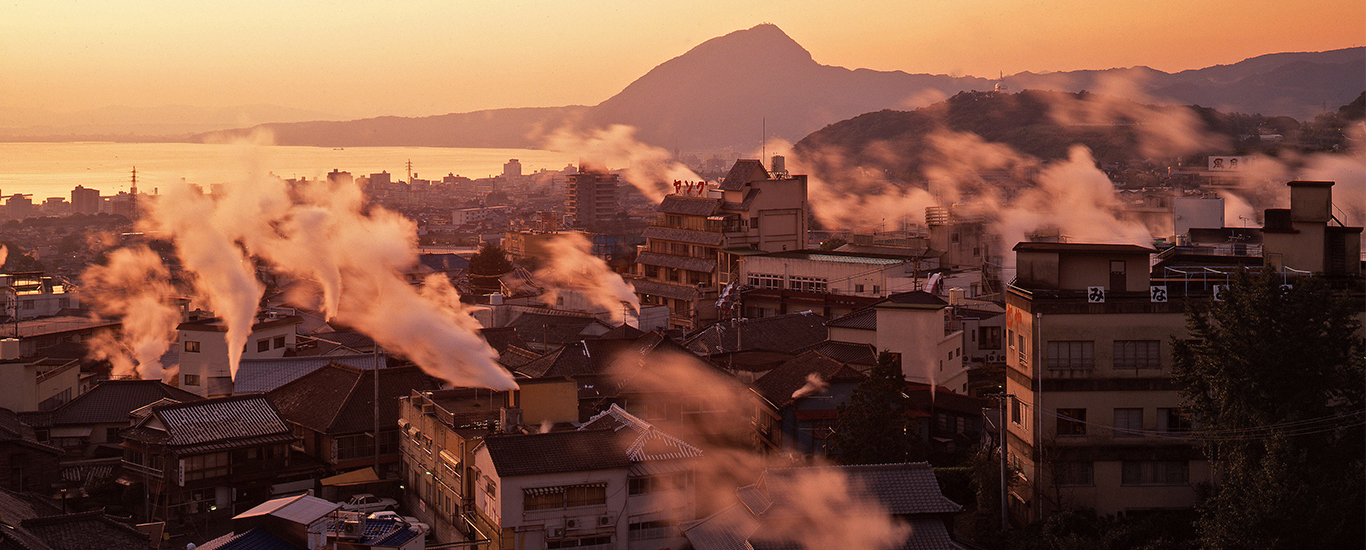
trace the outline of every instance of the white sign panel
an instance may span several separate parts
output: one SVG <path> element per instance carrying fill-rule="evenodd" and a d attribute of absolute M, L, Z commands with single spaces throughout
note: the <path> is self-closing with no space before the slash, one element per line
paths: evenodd
<path fill-rule="evenodd" d="M 1088 303 L 1105 303 L 1105 287 L 1101 286 L 1088 286 L 1087 297 Z"/>
<path fill-rule="evenodd" d="M 1150 300 L 1154 303 L 1164 303 L 1168 301 L 1167 287 L 1164 285 L 1154 285 L 1150 287 Z"/>

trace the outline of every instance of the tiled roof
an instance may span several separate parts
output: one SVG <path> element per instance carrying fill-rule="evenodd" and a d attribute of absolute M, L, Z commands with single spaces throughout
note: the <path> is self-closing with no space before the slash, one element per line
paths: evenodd
<path fill-rule="evenodd" d="M 690 301 L 696 300 L 701 294 L 694 285 L 676 285 L 639 278 L 627 278 L 628 282 L 635 288 L 635 294 L 657 296 L 666 298 Z"/>
<path fill-rule="evenodd" d="M 314 431 L 333 435 L 350 434 L 374 430 L 374 369 L 364 370 L 336 363 L 332 363 L 266 394 L 283 417 Z M 417 367 L 390 367 L 379 370 L 380 399 L 379 422 L 384 429 L 395 425 L 399 417 L 399 397 L 408 396 L 413 390 L 426 391 L 439 389 L 439 384 Z"/>
<path fill-rule="evenodd" d="M 760 160 L 746 159 L 737 160 L 718 187 L 722 190 L 739 190 L 746 183 L 758 180 L 768 180 L 770 176 Z"/>
<path fill-rule="evenodd" d="M 725 239 L 723 234 L 719 233 L 697 230 L 653 226 L 649 226 L 642 233 L 642 238 L 681 242 L 714 246 L 719 246 L 723 244 Z"/>
<path fill-rule="evenodd" d="M 643 335 L 634 339 L 602 339 L 582 340 L 566 344 L 520 367 L 518 371 L 532 378 L 605 374 L 607 369 L 617 357 L 630 353 L 643 354 L 660 343 L 660 338 Z"/>
<path fill-rule="evenodd" d="M 23 520 L 18 524 L 23 528 L 42 540 L 53 550 L 87 550 L 93 548 L 148 548 L 150 544 L 149 536 L 138 531 L 129 525 L 118 522 L 110 518 L 101 511 L 88 512 L 53 516 Z"/>
<path fill-rule="evenodd" d="M 934 473 L 927 462 L 913 463 L 824 467 L 783 468 L 766 470 L 763 483 L 775 504 L 775 510 L 785 501 L 803 498 L 800 485 L 805 477 L 819 468 L 833 468 L 848 477 L 847 489 L 854 502 L 876 502 L 887 513 L 900 516 L 928 514 L 946 514 L 959 512 L 962 507 L 943 496 Z M 836 512 L 862 513 L 864 509 L 855 504 L 853 508 Z"/>
<path fill-rule="evenodd" d="M 659 430 L 651 424 L 632 415 L 613 403 L 608 409 L 596 415 L 583 425 L 579 430 L 610 430 L 621 435 L 628 441 L 626 449 L 627 456 L 634 462 L 681 459 L 701 456 L 702 450 Z M 627 434 L 626 430 L 635 435 Z"/>
<path fill-rule="evenodd" d="M 683 534 L 695 550 L 754 550 L 747 540 L 760 525 L 755 517 L 742 504 L 734 504 L 690 525 L 683 527 Z"/>
<path fill-rule="evenodd" d="M 53 425 L 126 423 L 130 412 L 167 397 L 180 402 L 198 401 L 204 399 L 195 394 L 163 383 L 157 380 L 108 380 L 99 384 L 53 411 L 52 418 Z"/>
<path fill-rule="evenodd" d="M 376 360 L 375 354 L 360 354 L 330 355 L 316 355 L 293 357 L 257 359 L 244 359 L 240 362 L 237 376 L 234 380 L 234 393 L 257 393 L 268 392 L 317 370 L 333 362 L 362 369 L 369 369 L 374 367 Z"/>
<path fill-rule="evenodd" d="M 525 349 L 526 344 L 520 337 L 515 327 L 496 327 L 492 328 L 483 328 L 479 330 L 480 334 L 490 346 L 501 355 L 511 346 L 516 346 Z"/>
<path fill-rule="evenodd" d="M 935 295 L 921 291 L 912 291 L 892 294 L 877 304 L 901 304 L 925 306 L 948 306 L 947 302 Z"/>
<path fill-rule="evenodd" d="M 484 443 L 500 477 L 566 472 L 629 468 L 631 461 L 624 446 L 619 442 L 616 432 L 605 430 L 553 432 L 543 434 L 499 435 L 485 437 Z"/>
<path fill-rule="evenodd" d="M 795 351 L 812 343 L 828 339 L 826 319 L 818 315 L 806 313 L 797 313 L 770 317 L 742 319 L 716 323 L 689 337 L 684 343 L 685 347 L 697 353 L 708 354 L 726 351 L 751 350 Z"/>
<path fill-rule="evenodd" d="M 711 216 L 717 211 L 721 201 L 715 198 L 682 196 L 674 194 L 665 196 L 661 202 L 659 209 L 663 213 L 702 216 Z"/>
<path fill-rule="evenodd" d="M 931 398 L 933 408 L 951 411 L 974 416 L 980 414 L 983 409 L 990 407 L 990 403 L 988 400 L 962 395 L 941 386 L 936 388 L 932 397 L 929 385 L 917 383 L 907 383 L 906 392 L 908 399 L 908 405 L 918 409 L 927 410 L 931 408 Z"/>
<path fill-rule="evenodd" d="M 263 394 L 228 397 L 157 407 L 153 413 L 165 425 L 168 436 L 166 444 L 173 446 L 184 446 L 292 433 L 290 429 Z"/>
<path fill-rule="evenodd" d="M 797 351 L 802 352 L 813 351 L 842 363 L 852 363 L 862 365 L 875 365 L 877 356 L 876 347 L 870 344 L 832 341 L 828 340 L 823 342 L 819 342 Z M 832 320 L 829 326 L 835 326 Z"/>
<path fill-rule="evenodd" d="M 870 307 L 855 311 L 830 321 L 828 326 L 834 328 L 847 328 L 867 330 L 877 330 L 877 317 L 875 308 Z"/>
<path fill-rule="evenodd" d="M 0 550 L 53 550 L 45 542 L 32 533 L 22 528 L 0 528 Z"/>
<path fill-rule="evenodd" d="M 197 546 L 197 550 L 299 550 L 299 548 L 275 535 L 263 526 L 257 526 L 239 535 L 231 533 Z"/>
<path fill-rule="evenodd" d="M 715 269 L 718 262 L 714 259 L 708 259 L 657 253 L 653 252 L 640 252 L 637 256 L 636 262 L 640 264 L 711 273 Z"/>
<path fill-rule="evenodd" d="M 515 328 L 520 338 L 527 342 L 537 342 L 550 346 L 563 344 L 581 339 L 586 329 L 592 324 L 602 324 L 598 320 L 590 316 L 560 315 L 531 312 L 524 312 L 512 320 L 508 325 Z"/>
<path fill-rule="evenodd" d="M 780 409 L 795 401 L 794 394 L 808 383 L 808 377 L 812 375 L 819 376 L 823 382 L 860 380 L 866 377 L 861 372 L 816 352 L 808 351 L 770 371 L 755 381 L 752 386 L 754 391 L 774 406 Z"/>

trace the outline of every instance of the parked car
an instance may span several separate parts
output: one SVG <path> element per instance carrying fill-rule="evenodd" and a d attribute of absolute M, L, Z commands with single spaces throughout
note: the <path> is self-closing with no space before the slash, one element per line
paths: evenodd
<path fill-rule="evenodd" d="M 426 535 L 430 530 L 430 526 L 411 516 L 400 516 L 397 512 L 389 511 L 380 511 L 372 513 L 367 516 L 370 519 L 392 519 L 406 524 L 411 527 L 415 528 L 419 534 Z"/>
<path fill-rule="evenodd" d="M 398 505 L 397 500 L 390 498 L 380 497 L 367 493 L 355 494 L 348 502 L 342 504 L 341 509 L 347 511 L 368 513 L 382 511 L 392 511 L 396 509 Z"/>

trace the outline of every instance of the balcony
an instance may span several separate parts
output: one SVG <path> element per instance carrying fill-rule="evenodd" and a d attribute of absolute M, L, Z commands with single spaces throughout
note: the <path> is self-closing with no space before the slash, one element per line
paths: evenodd
<path fill-rule="evenodd" d="M 140 477 L 147 477 L 160 480 L 163 476 L 163 470 L 140 464 L 134 463 L 125 460 L 120 463 L 124 470 L 134 474 Z"/>

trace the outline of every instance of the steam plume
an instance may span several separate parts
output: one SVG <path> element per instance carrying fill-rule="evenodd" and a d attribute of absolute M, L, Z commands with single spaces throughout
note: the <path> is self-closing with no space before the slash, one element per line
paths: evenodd
<path fill-rule="evenodd" d="M 174 303 L 179 294 L 169 281 L 169 272 L 157 255 L 145 246 L 115 250 L 108 255 L 107 266 L 93 265 L 82 274 L 82 299 L 96 314 L 121 318 L 122 329 L 118 338 L 107 332 L 87 342 L 92 356 L 109 360 L 113 366 L 112 375 L 116 377 L 138 377 L 145 380 L 160 380 L 169 382 L 177 375 L 173 365 L 161 365 L 160 359 L 174 340 L 181 313 Z"/>
<path fill-rule="evenodd" d="M 582 158 L 591 159 L 612 166 L 626 166 L 622 177 L 653 202 L 658 202 L 669 192 L 668 183 L 677 180 L 701 180 L 698 176 L 685 166 L 674 160 L 669 152 L 661 148 L 641 143 L 634 138 L 635 128 L 617 124 L 605 129 L 577 132 L 565 126 L 542 137 L 544 147 L 552 150 L 578 153 Z"/>
<path fill-rule="evenodd" d="M 535 273 L 536 278 L 550 287 L 543 299 L 555 304 L 559 289 L 573 289 L 582 292 L 590 302 L 607 310 L 613 322 L 618 323 L 625 319 L 621 305 L 623 301 L 638 313 L 640 309 L 639 299 L 634 292 L 634 287 L 625 281 L 608 267 L 605 261 L 590 254 L 591 244 L 581 233 L 563 233 L 551 239 L 544 245 L 550 261 Z"/>
<path fill-rule="evenodd" d="M 818 373 L 812 372 L 807 375 L 805 384 L 791 395 L 792 399 L 798 399 L 810 395 L 824 391 L 828 384 L 825 380 L 822 379 Z"/>

